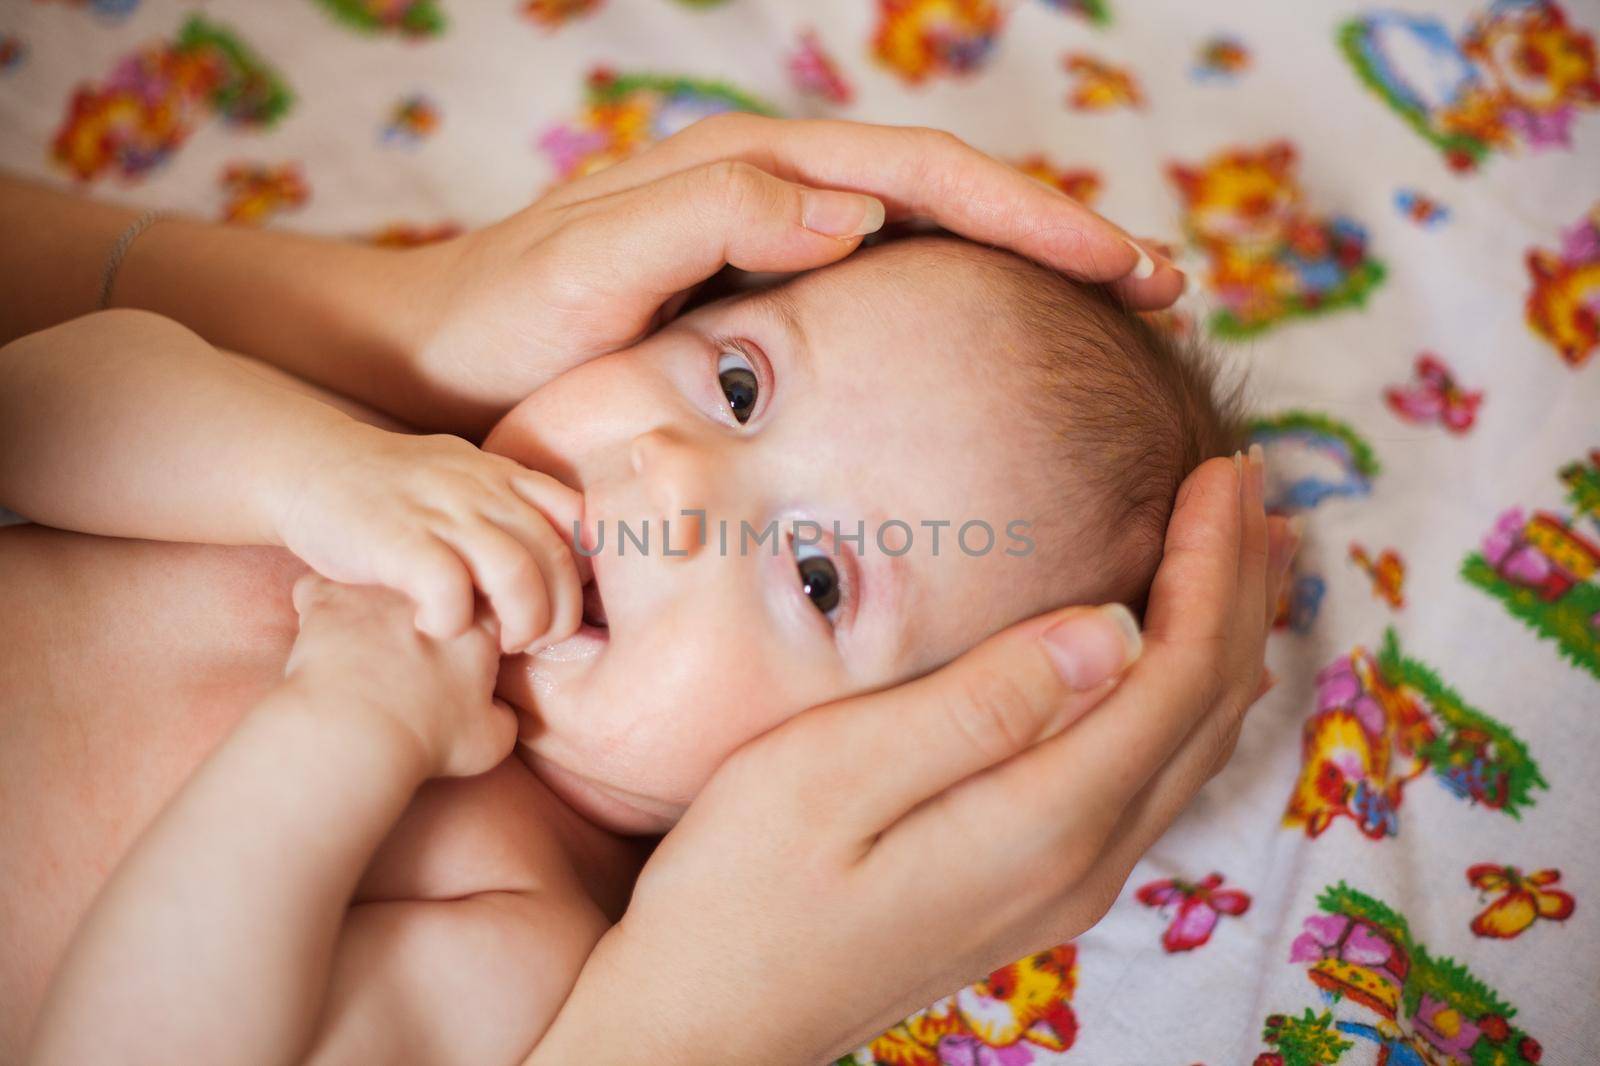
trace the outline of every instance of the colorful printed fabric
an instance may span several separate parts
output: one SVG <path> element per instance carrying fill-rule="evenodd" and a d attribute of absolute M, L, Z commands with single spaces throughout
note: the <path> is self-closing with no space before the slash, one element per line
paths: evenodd
<path fill-rule="evenodd" d="M 1070 945 L 1048 945 L 935 1002 L 844 1057 L 858 1066 L 1146 1065 L 1419 1066 L 1600 1062 L 1600 786 L 1600 90 L 1596 53 L 1600 8 L 1573 0 L 1338 0 L 1313 6 L 1262 0 L 497 0 L 306 0 L 277 4 L 167 0 L 37 0 L 0 9 L 0 151 L 8 170 L 125 202 L 402 247 L 446 238 L 514 211 L 547 188 L 622 161 L 701 117 L 729 110 L 940 126 L 1174 250 L 1192 285 L 1170 322 L 1247 376 L 1253 435 L 1268 450 L 1271 507 L 1308 523 L 1268 648 L 1277 686 L 1249 716 L 1235 758 L 1141 863 L 1103 921 Z"/>

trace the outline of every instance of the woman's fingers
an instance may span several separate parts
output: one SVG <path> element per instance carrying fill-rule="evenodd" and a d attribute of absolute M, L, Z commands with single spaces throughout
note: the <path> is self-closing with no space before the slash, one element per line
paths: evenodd
<path fill-rule="evenodd" d="M 964 882 L 1001 862 L 1032 861 L 1040 893 L 1057 892 L 1091 871 L 1129 803 L 1166 769 L 1192 736 L 1216 732 L 1208 720 L 1220 705 L 1229 704 L 1230 660 L 1238 604 L 1243 535 L 1241 462 L 1214 459 L 1194 472 L 1180 494 L 1147 614 L 1144 654 L 1100 704 L 1068 730 L 954 787 L 937 802 L 914 811 L 883 835 L 869 860 L 892 870 L 918 853 L 938 877 Z M 1015 906 L 1028 907 L 1031 894 L 1022 893 Z"/>
<path fill-rule="evenodd" d="M 858 245 L 861 236 L 882 226 L 883 206 L 873 198 L 855 193 L 812 189 L 783 180 L 743 162 L 723 161 L 700 165 L 572 207 L 570 219 L 547 238 L 547 262 L 561 265 L 563 283 L 586 294 L 625 291 L 664 300 L 710 277 L 726 264 L 753 271 L 791 272 L 822 266 L 844 257 Z"/>
<path fill-rule="evenodd" d="M 1233 675 L 1249 679 L 1243 695 L 1248 696 L 1255 688 L 1263 662 L 1266 626 L 1264 608 L 1271 564 L 1271 550 L 1267 518 L 1264 508 L 1265 478 L 1265 457 L 1261 444 L 1251 444 L 1243 465 L 1240 521 L 1241 535 L 1238 587 L 1234 600 L 1236 616 L 1230 646 L 1233 651 Z"/>
<path fill-rule="evenodd" d="M 1100 608 L 1071 608 L 1019 624 L 989 639 L 949 665 L 917 681 L 808 712 L 786 728 L 779 752 L 762 760 L 763 775 L 797 766 L 808 776 L 794 787 L 818 804 L 835 795 L 841 800 L 816 816 L 826 818 L 838 839 L 873 838 L 902 815 L 971 775 L 995 765 L 1067 726 L 1105 697 L 1113 681 L 1140 652 L 1139 634 L 1131 614 L 1119 604 Z M 901 755 L 893 768 L 882 765 L 882 753 L 896 736 Z M 820 767 L 827 767 L 829 782 L 815 779 Z"/>
<path fill-rule="evenodd" d="M 1227 655 L 1238 590 L 1240 547 L 1240 483 L 1238 467 L 1233 460 L 1212 460 L 1196 470 L 1185 484 L 1170 525 L 1163 560 L 1154 582 L 1144 630 L 1145 652 L 1102 704 L 1067 731 L 961 787 L 946 807 L 962 804 L 972 807 L 971 820 L 993 824 L 990 847 L 1031 849 L 1060 843 L 1060 811 L 1074 811 L 1074 848 L 1097 845 L 1080 828 L 1090 822 L 1110 828 L 1125 805 L 1161 767 L 1218 700 L 1229 673 Z M 922 835 L 930 840 L 938 831 L 931 823 Z"/>
<path fill-rule="evenodd" d="M 942 131 L 823 120 L 780 120 L 745 114 L 729 114 L 704 120 L 636 157 L 553 194 L 550 203 L 569 204 L 626 190 L 717 160 L 741 160 L 775 176 L 818 189 L 846 189 L 871 195 L 883 203 L 891 220 L 926 219 L 973 240 L 1007 247 L 1082 280 L 1113 282 L 1132 308 L 1156 309 L 1170 305 L 1183 288 L 1183 276 L 1163 257 L 1148 255 L 1117 226 L 1064 195 Z"/>

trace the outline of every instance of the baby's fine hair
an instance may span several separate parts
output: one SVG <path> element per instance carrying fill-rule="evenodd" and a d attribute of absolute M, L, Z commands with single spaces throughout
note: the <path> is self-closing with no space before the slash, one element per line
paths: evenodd
<path fill-rule="evenodd" d="M 1215 357 L 1196 340 L 1183 337 L 1174 318 L 1129 311 L 1109 285 L 1080 283 L 1014 254 L 948 238 L 934 238 L 950 251 L 977 258 L 998 281 L 995 296 L 1021 333 L 1015 350 L 1022 364 L 1023 386 L 1015 400 L 1045 430 L 1062 476 L 1054 514 L 1040 517 L 1074 529 L 1079 542 L 1092 547 L 1105 562 L 1090 598 L 1099 602 L 1120 600 L 1141 611 L 1160 558 L 1177 491 L 1190 472 L 1210 458 L 1231 455 L 1245 444 L 1239 385 L 1224 389 Z"/>

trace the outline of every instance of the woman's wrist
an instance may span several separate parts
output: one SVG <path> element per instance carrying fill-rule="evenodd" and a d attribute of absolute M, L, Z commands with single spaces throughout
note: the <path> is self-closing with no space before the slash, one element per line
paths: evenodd
<path fill-rule="evenodd" d="M 150 226 L 128 250 L 111 291 L 112 305 L 152 310 L 187 325 L 218 347 L 257 358 L 297 376 L 409 421 L 426 408 L 427 386 L 415 368 L 417 355 L 430 329 L 431 301 L 412 250 L 385 249 L 359 243 L 218 224 L 170 216 Z"/>

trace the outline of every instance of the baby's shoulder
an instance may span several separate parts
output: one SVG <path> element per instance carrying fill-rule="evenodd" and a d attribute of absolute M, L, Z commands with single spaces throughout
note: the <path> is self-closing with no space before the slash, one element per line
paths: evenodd
<path fill-rule="evenodd" d="M 364 874 L 340 935 L 348 967 L 312 1060 L 320 1062 L 364 1061 L 356 1050 L 422 1041 L 434 1049 L 447 1048 L 440 1061 L 471 1063 L 515 1061 L 537 1042 L 566 998 L 588 956 L 610 924 L 568 855 L 558 803 L 515 758 L 479 777 L 431 782 L 421 789 Z M 405 1004 L 410 1035 L 393 1032 L 396 1004 Z"/>
<path fill-rule="evenodd" d="M 368 867 L 356 894 L 356 903 L 372 900 L 446 900 L 493 892 L 537 894 L 556 901 L 573 895 L 587 897 L 563 831 L 565 824 L 558 800 L 513 756 L 488 773 L 469 778 L 433 780 L 421 788 Z"/>

